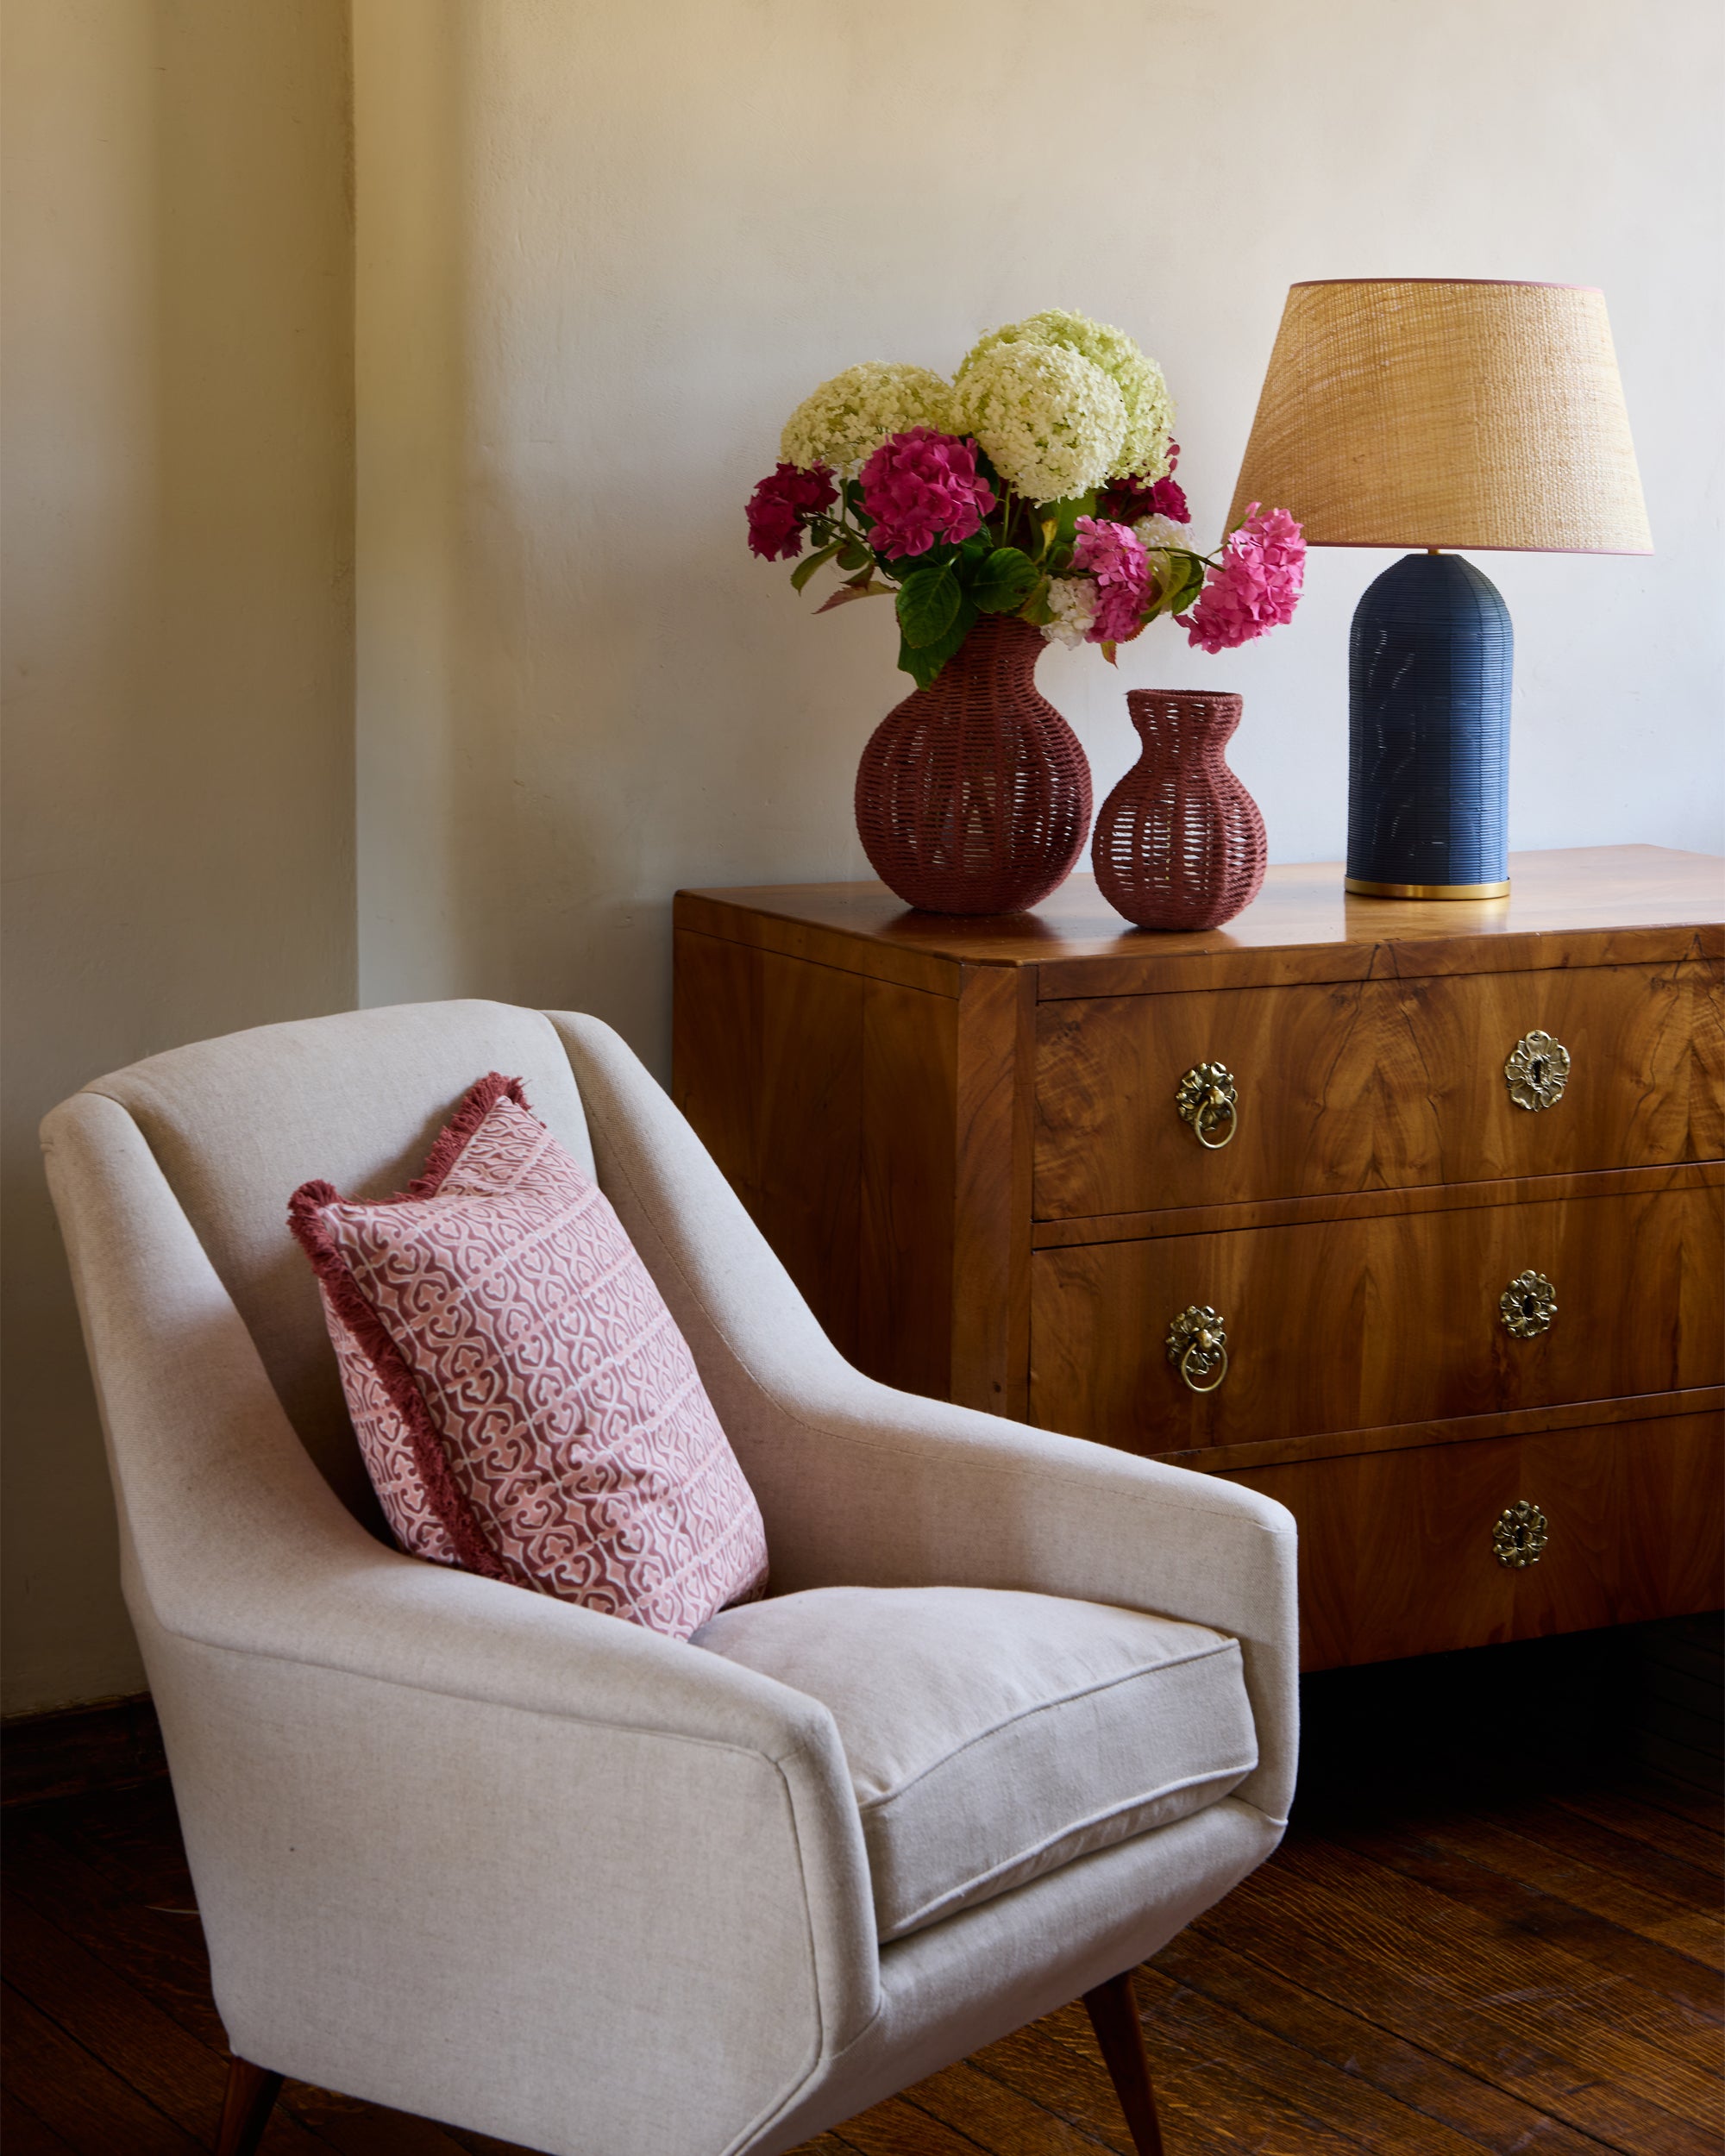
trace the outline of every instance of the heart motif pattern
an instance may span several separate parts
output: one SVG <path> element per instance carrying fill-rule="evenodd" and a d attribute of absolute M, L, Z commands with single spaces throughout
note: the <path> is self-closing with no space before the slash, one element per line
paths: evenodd
<path fill-rule="evenodd" d="M 762 1516 L 674 1320 L 602 1191 L 528 1110 L 519 1081 L 492 1073 L 471 1091 L 409 1192 L 384 1200 L 346 1200 L 327 1183 L 308 1183 L 293 1195 L 289 1223 L 317 1269 L 350 1415 L 384 1513 L 402 1549 L 432 1562 L 464 1567 L 683 1639 L 726 1606 L 764 1591 L 768 1557 Z"/>

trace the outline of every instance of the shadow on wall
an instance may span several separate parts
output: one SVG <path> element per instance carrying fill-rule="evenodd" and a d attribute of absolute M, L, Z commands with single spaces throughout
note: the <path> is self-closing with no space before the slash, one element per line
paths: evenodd
<path fill-rule="evenodd" d="M 17 1713 L 134 1689 L 141 1674 L 118 1593 L 114 1534 L 93 1401 L 34 1137 L 41 1114 L 90 1077 L 169 1046 L 242 1026 L 350 1006 L 355 997 L 352 786 L 352 275 L 349 72 L 346 0 L 303 0 L 288 9 L 213 0 L 134 0 L 122 9 L 67 9 L 60 0 L 12 0 L 5 19 L 7 840 L 9 878 L 5 940 L 6 1708 Z"/>

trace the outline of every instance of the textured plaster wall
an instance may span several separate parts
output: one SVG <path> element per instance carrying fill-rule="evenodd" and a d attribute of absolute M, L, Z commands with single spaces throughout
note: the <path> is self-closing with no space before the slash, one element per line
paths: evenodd
<path fill-rule="evenodd" d="M 1162 360 L 1181 405 L 1182 469 L 1202 527 L 1220 526 L 1288 284 L 1321 276 L 1466 274 L 1598 284 L 1608 292 L 1659 553 L 1652 561 L 1493 556 L 1519 639 L 1511 830 L 1519 847 L 1634 839 L 1719 847 L 1721 221 L 1712 145 L 1725 20 L 1706 0 L 1441 0 L 1424 8 L 1368 0 L 1097 0 L 1065 14 L 1028 1 L 665 0 L 651 10 L 568 7 L 555 0 L 358 0 L 361 990 L 367 1001 L 475 991 L 597 1010 L 664 1069 L 673 888 L 864 874 L 848 812 L 855 761 L 870 726 L 901 692 L 888 622 L 866 605 L 822 619 L 743 550 L 741 507 L 795 400 L 825 374 L 868 356 L 951 367 L 980 329 L 1051 304 L 1125 325 Z M 1358 593 L 1393 555 L 1317 553 L 1295 626 L 1243 654 L 1209 660 L 1162 624 L 1107 671 L 1094 653 L 1049 655 L 1039 680 L 1083 736 L 1101 787 L 1128 761 L 1126 686 L 1206 684 L 1245 693 L 1234 761 L 1266 812 L 1273 860 L 1335 858 L 1345 843 L 1346 635 Z"/>
<path fill-rule="evenodd" d="M 118 1593 L 110 1501 L 70 1288 L 41 1171 L 34 1127 L 46 1108 L 91 1076 L 165 1047 L 248 1025 L 352 1005 L 354 993 L 352 741 L 352 298 L 348 13 L 341 0 L 7 0 L 4 36 L 5 1337 L 6 1708 L 16 1712 L 136 1689 L 142 1678 Z"/>
<path fill-rule="evenodd" d="M 825 374 L 871 355 L 950 367 L 982 328 L 1055 304 L 1126 325 L 1163 360 L 1182 405 L 1182 473 L 1205 527 L 1223 512 L 1287 284 L 1304 276 L 1456 273 L 1598 283 L 1609 292 L 1659 555 L 1647 563 L 1496 557 L 1519 636 L 1513 837 L 1521 846 L 1633 838 L 1718 848 L 1720 208 L 1712 147 L 1725 26 L 1709 0 L 1099 0 L 1064 12 L 1025 0 L 669 0 L 637 9 L 546 0 L 7 0 L 6 351 L 8 1708 L 19 1712 L 135 1685 L 88 1383 L 34 1150 L 40 1112 L 87 1076 L 174 1042 L 352 1002 L 472 993 L 597 1010 L 663 1070 L 669 1001 L 669 894 L 680 884 L 861 874 L 848 807 L 856 758 L 872 724 L 902 692 L 887 623 L 864 607 L 819 621 L 743 548 L 741 507 L 794 402 Z M 1295 627 L 1245 655 L 1209 661 L 1161 628 L 1108 673 L 1094 655 L 1050 654 L 1040 678 L 1082 734 L 1102 787 L 1128 759 L 1122 690 L 1134 683 L 1239 687 L 1248 701 L 1236 755 L 1283 860 L 1335 856 L 1344 837 L 1345 636 L 1356 596 L 1385 557 L 1318 554 Z M 357 229 L 348 194 L 350 12 Z"/>

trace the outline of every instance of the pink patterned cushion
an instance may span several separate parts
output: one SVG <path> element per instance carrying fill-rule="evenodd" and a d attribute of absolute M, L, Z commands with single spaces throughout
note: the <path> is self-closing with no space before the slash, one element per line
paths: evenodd
<path fill-rule="evenodd" d="M 289 1224 L 316 1268 L 355 1432 L 391 1528 L 408 1552 L 543 1592 L 681 1638 L 766 1583 L 762 1520 L 675 1323 L 604 1194 L 528 1110 L 520 1082 L 493 1073 L 473 1088 L 433 1149 L 425 1172 L 402 1196 L 375 1201 L 343 1200 L 328 1182 L 307 1182 L 292 1198 Z"/>

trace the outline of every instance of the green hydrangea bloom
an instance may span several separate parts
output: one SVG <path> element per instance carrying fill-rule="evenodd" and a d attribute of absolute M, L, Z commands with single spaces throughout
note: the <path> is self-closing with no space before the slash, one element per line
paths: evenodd
<path fill-rule="evenodd" d="M 1036 504 L 1070 498 L 1096 486 L 1117 469 L 1128 419 L 1120 390 L 1108 373 L 1080 354 L 1059 344 L 1025 342 L 996 342 L 971 354 L 957 379 L 958 431 L 974 436 L 996 470 L 1015 492 Z"/>
<path fill-rule="evenodd" d="M 1118 455 L 1103 479 L 1136 475 L 1152 480 L 1166 475 L 1176 411 L 1161 369 L 1126 332 L 1070 311 L 1049 310 L 990 332 L 980 340 L 958 370 L 961 386 L 966 372 L 986 354 L 1004 345 L 1028 344 L 1063 348 L 1076 353 L 1107 374 L 1120 392 L 1127 418 Z"/>
<path fill-rule="evenodd" d="M 849 368 L 822 384 L 798 406 L 782 430 L 780 458 L 806 470 L 824 463 L 843 477 L 852 477 L 874 450 L 889 436 L 922 424 L 948 434 L 954 431 L 953 386 L 935 372 L 920 367 L 866 361 Z"/>

